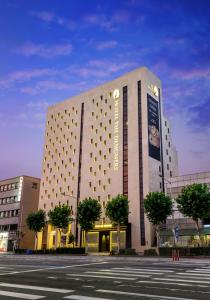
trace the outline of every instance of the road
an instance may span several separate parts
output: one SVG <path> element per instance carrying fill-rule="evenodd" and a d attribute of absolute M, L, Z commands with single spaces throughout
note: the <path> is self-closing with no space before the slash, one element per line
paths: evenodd
<path fill-rule="evenodd" d="M 210 259 L 182 259 L 176 263 L 167 258 L 122 257 L 96 256 L 26 255 L 0 255 L 0 300 L 19 299 L 41 299 L 52 300 L 56 299 L 95 300 L 118 299 L 126 300 L 130 299 L 175 300 L 193 300 L 197 299 L 210 300 Z"/>

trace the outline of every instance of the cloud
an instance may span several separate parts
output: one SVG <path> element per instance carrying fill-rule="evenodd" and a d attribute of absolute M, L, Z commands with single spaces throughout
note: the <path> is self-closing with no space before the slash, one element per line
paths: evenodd
<path fill-rule="evenodd" d="M 106 49 L 115 48 L 118 44 L 118 42 L 114 40 L 110 40 L 110 41 L 101 42 L 96 45 L 96 49 L 98 50 L 102 50 Z"/>
<path fill-rule="evenodd" d="M 45 58 L 53 58 L 59 56 L 65 56 L 71 54 L 72 50 L 72 46 L 70 43 L 57 45 L 49 46 L 48 46 L 41 44 L 37 44 L 29 43 L 30 42 L 27 43 L 21 47 L 15 50 L 15 53 L 21 54 L 28 57 L 31 56 L 39 56 Z"/>
<path fill-rule="evenodd" d="M 199 67 L 194 69 L 190 69 L 186 70 L 186 69 L 181 70 L 177 70 L 175 69 L 172 74 L 173 77 L 179 77 L 185 80 L 189 80 L 204 79 L 210 79 L 210 70 L 209 66 L 205 67 Z"/>
<path fill-rule="evenodd" d="M 108 17 L 104 14 L 88 14 L 83 17 L 83 21 L 84 21 L 86 25 L 93 26 L 97 26 L 109 32 L 115 31 L 117 29 L 114 24 L 113 19 L 112 21 L 111 17 Z"/>
<path fill-rule="evenodd" d="M 188 125 L 190 126 L 199 130 L 205 131 L 210 129 L 210 98 L 208 98 L 203 102 L 199 103 L 199 104 L 189 108 L 190 120 L 189 118 Z"/>
<path fill-rule="evenodd" d="M 43 80 L 38 82 L 32 86 L 28 86 L 20 88 L 20 91 L 23 93 L 31 95 L 35 95 L 51 90 L 57 90 L 61 91 L 68 90 L 81 90 L 82 87 L 85 86 L 86 82 L 82 81 L 80 81 L 77 83 L 70 83 L 62 81 L 56 80 Z"/>
<path fill-rule="evenodd" d="M 56 74 L 56 71 L 52 69 L 47 69 L 37 69 L 25 70 L 13 72 L 8 75 L 4 78 L 0 78 L 0 89 L 8 88 L 12 86 L 16 83 L 28 81 L 32 79 L 41 77 L 45 76 L 54 75 Z"/>
<path fill-rule="evenodd" d="M 109 76 L 113 75 L 119 72 L 120 71 L 124 71 L 129 70 L 137 66 L 136 63 L 131 61 L 120 63 L 108 61 L 109 60 L 91 60 L 83 67 L 72 67 L 71 70 L 74 73 L 83 78 L 87 78 L 92 77 L 96 79 L 101 78 L 105 79 Z"/>
<path fill-rule="evenodd" d="M 51 12 L 47 11 L 41 11 L 39 12 L 32 12 L 31 14 L 37 17 L 43 21 L 45 22 L 49 22 L 48 23 L 53 21 L 55 18 L 55 14 Z"/>
<path fill-rule="evenodd" d="M 59 16 L 52 12 L 48 11 L 42 11 L 38 12 L 33 12 L 30 14 L 38 18 L 48 24 L 54 24 L 52 23 L 59 25 L 59 26 L 64 27 L 69 30 L 74 30 L 76 27 L 76 23 L 73 21 Z"/>
<path fill-rule="evenodd" d="M 49 102 L 45 101 L 36 101 L 32 102 L 32 101 L 28 103 L 27 102 L 27 107 L 30 108 L 38 110 L 43 110 L 43 109 L 45 110 L 50 104 Z"/>

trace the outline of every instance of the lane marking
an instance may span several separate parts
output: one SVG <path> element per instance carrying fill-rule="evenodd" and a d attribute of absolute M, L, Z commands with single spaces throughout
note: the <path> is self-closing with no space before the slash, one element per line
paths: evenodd
<path fill-rule="evenodd" d="M 194 286 L 192 287 L 197 286 L 202 287 L 209 288 L 209 286 L 203 285 L 196 285 L 184 283 L 179 283 L 165 282 L 153 281 L 149 280 L 151 281 L 145 281 L 141 280 L 136 282 L 141 283 L 155 284 L 153 283 L 158 284 L 170 285 L 187 286 Z"/>
<path fill-rule="evenodd" d="M 204 281 L 190 280 L 184 279 L 170 278 L 152 278 L 155 280 L 168 281 L 172 281 L 177 282 L 175 281 L 180 282 L 178 281 L 183 282 L 189 282 L 198 283 L 202 283 L 206 284 L 209 282 Z"/>
<path fill-rule="evenodd" d="M 88 285 L 82 285 L 82 287 L 89 288 L 96 288 L 94 286 Z"/>
<path fill-rule="evenodd" d="M 141 271 L 148 272 L 146 271 L 151 272 L 149 271 L 153 272 L 157 273 L 156 272 L 168 273 L 175 272 L 171 270 L 161 270 L 163 269 L 159 270 L 151 269 L 135 268 L 111 268 L 114 270 L 126 270 L 130 271 L 128 270 L 133 271 Z"/>
<path fill-rule="evenodd" d="M 105 264 L 109 262 L 96 262 L 94 263 L 90 263 L 75 265 L 64 266 L 58 267 L 53 267 L 45 268 L 35 269 L 20 271 L 8 272 L 7 275 L 11 275 L 15 274 L 26 273 L 37 272 L 42 271 L 61 269 L 65 269 L 77 267 L 90 266 L 90 265 Z M 0 275 L 4 275 L 6 274 L 1 274 L 0 272 Z"/>
<path fill-rule="evenodd" d="M 86 277 L 100 278 L 109 279 L 113 279 L 128 280 L 136 280 L 136 278 L 118 277 L 108 276 L 96 275 L 92 275 L 86 274 L 88 275 L 82 274 L 67 274 L 65 275 L 71 276 Z"/>
<path fill-rule="evenodd" d="M 128 276 L 135 277 L 143 277 L 147 278 L 151 276 L 151 275 L 135 274 L 129 274 L 131 273 L 127 274 L 123 274 L 115 272 L 108 272 L 106 271 L 105 273 L 102 271 L 87 271 L 84 273 L 91 274 L 100 274 L 107 275 L 105 274 L 111 275 L 127 276 L 130 275 Z"/>
<path fill-rule="evenodd" d="M 180 273 L 175 273 L 177 274 L 187 276 L 191 275 L 191 278 L 193 276 L 194 277 L 199 276 L 203 276 L 208 278 L 209 276 L 210 278 L 210 273 L 209 275 L 207 274 L 202 274 L 200 273 L 196 274 L 198 273 L 193 273 L 189 272 L 185 273 L 179 272 Z"/>
<path fill-rule="evenodd" d="M 35 295 L 22 293 L 18 293 L 5 291 L 0 291 L 0 295 L 5 296 L 11 297 L 14 298 L 28 299 L 33 300 L 41 299 L 45 298 L 45 296 Z"/>
<path fill-rule="evenodd" d="M 76 295 L 70 295 L 72 296 L 67 296 L 63 298 L 69 299 L 80 300 L 112 300 L 109 298 L 110 299 L 106 298 L 91 297 L 86 296 Z"/>
<path fill-rule="evenodd" d="M 0 286 L 7 287 L 9 287 L 21 289 L 27 289 L 32 290 L 45 291 L 52 292 L 63 293 L 67 293 L 74 292 L 74 290 L 60 289 L 55 288 L 51 288 L 39 286 L 26 285 L 16 284 L 2 283 L 1 281 Z"/>
<path fill-rule="evenodd" d="M 156 298 L 160 299 L 175 300 L 194 300 L 196 299 L 187 298 L 183 298 L 167 296 L 154 295 L 150 294 L 137 293 L 131 292 L 115 291 L 111 290 L 107 290 L 99 289 L 100 290 L 96 290 L 96 292 L 105 293 L 107 293 L 121 295 L 138 296 L 148 298 Z"/>
<path fill-rule="evenodd" d="M 152 272 L 136 271 L 122 270 L 106 269 L 101 269 L 100 271 L 106 272 L 106 273 L 110 271 L 118 273 L 122 273 L 135 274 L 148 274 L 149 276 L 152 275 L 162 275 L 165 273 Z"/>

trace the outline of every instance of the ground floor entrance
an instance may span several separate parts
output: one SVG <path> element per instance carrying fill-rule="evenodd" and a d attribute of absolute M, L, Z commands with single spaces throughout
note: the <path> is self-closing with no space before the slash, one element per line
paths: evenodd
<path fill-rule="evenodd" d="M 88 232 L 88 252 L 108 252 L 117 250 L 117 230 L 115 226 L 106 224 L 104 225 L 96 225 L 94 229 Z M 127 226 L 121 226 L 120 233 L 120 248 L 124 249 L 125 248 L 130 248 L 131 246 L 131 228 L 129 223 Z M 85 245 L 85 236 L 83 231 L 82 238 L 82 245 Z"/>

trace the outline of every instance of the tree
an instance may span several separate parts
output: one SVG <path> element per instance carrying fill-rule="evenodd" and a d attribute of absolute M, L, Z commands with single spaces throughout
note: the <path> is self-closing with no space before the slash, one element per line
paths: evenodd
<path fill-rule="evenodd" d="M 155 226 L 157 242 L 157 250 L 159 256 L 159 228 L 160 224 L 166 221 L 167 217 L 171 215 L 173 206 L 172 201 L 170 197 L 161 192 L 150 192 L 146 197 L 144 200 L 144 204 L 145 212 L 150 222 Z"/>
<path fill-rule="evenodd" d="M 34 231 L 35 235 L 35 251 L 37 248 L 38 232 L 42 231 L 45 226 L 46 222 L 46 216 L 45 211 L 44 211 L 41 209 L 37 211 L 31 213 L 27 216 L 26 221 L 28 228 L 32 231 Z"/>
<path fill-rule="evenodd" d="M 88 231 L 94 228 L 95 222 L 99 220 L 101 215 L 101 205 L 97 200 L 90 198 L 85 198 L 84 200 L 79 203 L 77 210 L 77 219 L 81 227 L 81 229 L 85 231 L 85 248 L 86 254 L 88 250 Z"/>
<path fill-rule="evenodd" d="M 57 227 L 59 232 L 59 246 L 60 248 L 61 241 L 61 237 L 62 229 L 66 229 L 71 222 L 73 221 L 72 216 L 72 211 L 70 207 L 68 205 L 64 204 L 63 205 L 55 206 L 53 210 L 51 210 L 48 212 L 49 222 L 52 226 Z"/>
<path fill-rule="evenodd" d="M 127 196 L 122 195 L 118 195 L 109 201 L 108 200 L 106 207 L 106 216 L 110 219 L 112 223 L 117 225 L 117 243 L 118 247 L 117 251 L 119 255 L 120 247 L 120 225 L 128 222 L 129 208 L 128 200 Z"/>
<path fill-rule="evenodd" d="M 199 238 L 201 244 L 201 235 L 199 225 L 199 220 L 203 221 L 204 219 L 209 217 L 210 215 L 210 193 L 206 184 L 199 184 L 195 183 L 195 184 L 190 185 L 183 188 L 180 194 L 176 199 L 178 206 L 179 211 L 186 216 L 192 218 L 196 225 L 197 231 Z"/>

